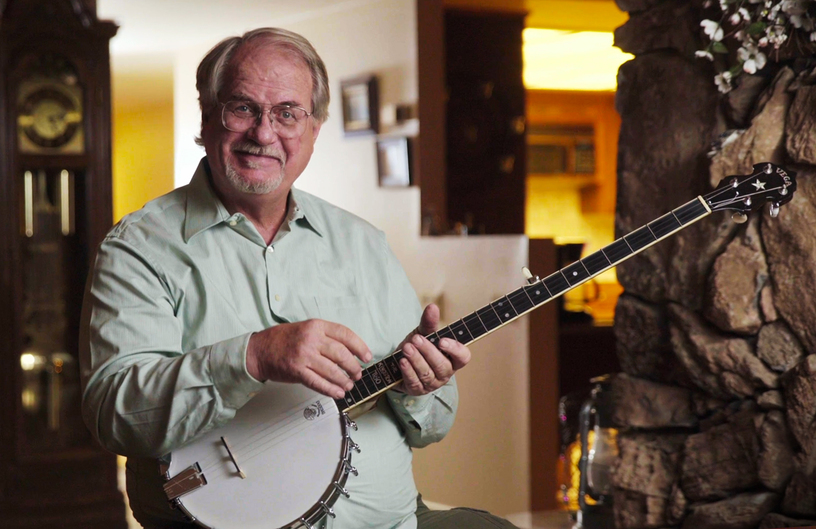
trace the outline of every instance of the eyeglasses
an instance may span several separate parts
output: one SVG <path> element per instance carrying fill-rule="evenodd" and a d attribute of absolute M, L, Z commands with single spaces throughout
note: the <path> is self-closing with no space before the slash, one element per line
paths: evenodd
<path fill-rule="evenodd" d="M 269 113 L 272 125 L 278 135 L 286 140 L 299 137 L 304 133 L 308 116 L 313 115 L 301 107 L 290 105 L 274 105 L 267 110 L 262 106 L 250 101 L 230 101 L 222 104 L 222 124 L 228 130 L 234 132 L 244 132 L 260 123 L 264 113 Z"/>

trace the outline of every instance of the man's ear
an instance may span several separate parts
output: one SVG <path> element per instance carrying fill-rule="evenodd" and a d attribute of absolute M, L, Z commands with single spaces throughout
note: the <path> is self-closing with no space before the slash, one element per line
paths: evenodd
<path fill-rule="evenodd" d="M 318 137 L 320 130 L 322 126 L 322 122 L 317 122 L 319 121 L 314 120 L 315 125 L 313 127 L 313 139 L 316 141 Z"/>

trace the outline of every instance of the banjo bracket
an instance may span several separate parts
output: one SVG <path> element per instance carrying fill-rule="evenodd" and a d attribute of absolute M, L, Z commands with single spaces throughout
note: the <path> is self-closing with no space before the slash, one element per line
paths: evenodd
<path fill-rule="evenodd" d="M 163 486 L 164 491 L 169 501 L 175 500 L 181 496 L 206 485 L 207 481 L 198 463 L 194 463 L 166 482 Z"/>

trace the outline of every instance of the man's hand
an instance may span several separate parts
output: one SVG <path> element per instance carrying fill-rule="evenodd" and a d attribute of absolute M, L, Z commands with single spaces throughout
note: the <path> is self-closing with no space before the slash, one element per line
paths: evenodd
<path fill-rule="evenodd" d="M 439 322 L 439 308 L 435 305 L 430 303 L 424 310 L 418 328 L 404 340 L 401 346 L 405 357 L 399 362 L 403 377 L 403 381 L 396 389 L 415 396 L 427 394 L 441 387 L 447 383 L 456 371 L 464 367 L 471 360 L 471 353 L 466 346 L 453 339 L 443 337 L 439 342 L 439 348 L 436 347 L 423 336 L 435 332 Z"/>
<path fill-rule="evenodd" d="M 302 384 L 320 393 L 333 398 L 343 398 L 347 390 L 353 389 L 353 382 L 361 378 L 362 370 L 358 359 L 367 363 L 373 358 L 368 347 L 354 332 L 342 325 L 316 319 L 301 322 L 274 326 L 252 335 L 248 344 L 246 365 L 249 373 L 259 381 L 269 380 Z"/>

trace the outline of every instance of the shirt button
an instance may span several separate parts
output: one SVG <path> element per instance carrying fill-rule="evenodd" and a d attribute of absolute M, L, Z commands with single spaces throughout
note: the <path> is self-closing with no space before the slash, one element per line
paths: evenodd
<path fill-rule="evenodd" d="M 269 253 L 273 253 L 274 252 L 274 248 L 272 246 L 268 246 L 266 250 L 268 254 Z"/>
<path fill-rule="evenodd" d="M 281 296 L 278 294 L 275 295 L 275 300 L 278 301 L 282 300 L 281 299 Z"/>
<path fill-rule="evenodd" d="M 229 225 L 234 227 L 235 226 L 237 225 L 237 220 L 235 218 L 231 218 L 229 221 Z"/>
<path fill-rule="evenodd" d="M 406 403 L 407 406 L 411 406 L 415 403 L 414 399 L 409 399 Z"/>

